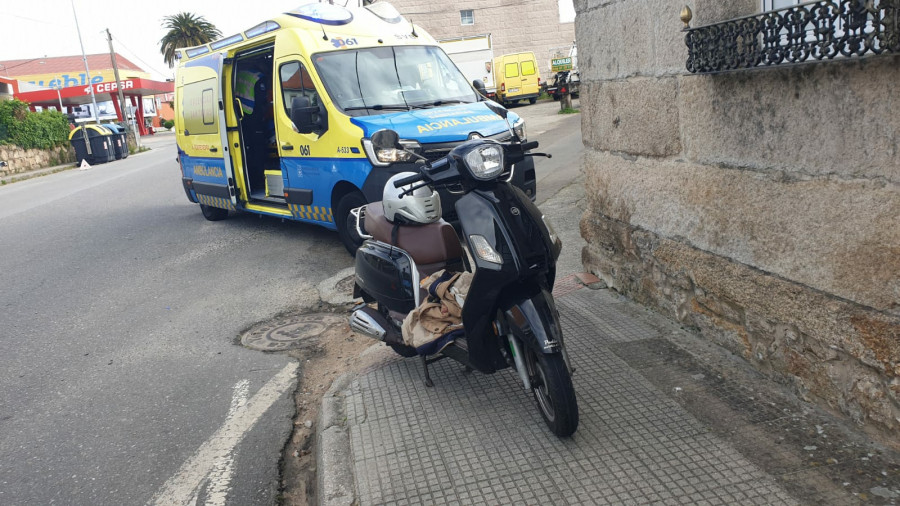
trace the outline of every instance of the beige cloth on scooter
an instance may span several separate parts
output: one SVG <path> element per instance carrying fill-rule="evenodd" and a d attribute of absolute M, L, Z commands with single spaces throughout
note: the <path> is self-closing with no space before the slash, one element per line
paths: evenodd
<path fill-rule="evenodd" d="M 472 280 L 472 274 L 467 272 L 453 274 L 446 280 L 440 282 L 430 290 L 433 284 L 445 275 L 445 270 L 440 270 L 428 277 L 420 283 L 422 289 L 429 290 L 429 295 L 423 303 L 408 314 L 402 325 L 402 335 L 406 345 L 417 348 L 432 342 L 444 335 L 455 330 L 462 329 L 462 307 Z M 431 293 L 437 294 L 435 298 Z"/>

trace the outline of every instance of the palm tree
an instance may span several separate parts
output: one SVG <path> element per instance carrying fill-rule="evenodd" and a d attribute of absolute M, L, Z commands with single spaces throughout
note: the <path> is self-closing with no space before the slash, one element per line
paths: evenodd
<path fill-rule="evenodd" d="M 162 27 L 168 30 L 166 34 L 160 41 L 160 49 L 166 63 L 172 68 L 175 61 L 175 49 L 194 46 L 206 43 L 221 37 L 222 33 L 211 23 L 206 21 L 204 17 L 187 12 L 180 13 L 164 17 Z"/>

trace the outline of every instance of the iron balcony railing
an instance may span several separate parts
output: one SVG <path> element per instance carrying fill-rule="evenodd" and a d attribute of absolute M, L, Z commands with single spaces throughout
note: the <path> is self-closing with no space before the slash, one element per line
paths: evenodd
<path fill-rule="evenodd" d="M 819 0 L 694 28 L 688 26 L 692 15 L 688 6 L 682 12 L 682 20 L 685 24 L 685 41 L 688 48 L 687 70 L 692 73 L 705 74 L 763 67 L 824 61 L 842 57 L 858 57 L 883 54 L 900 54 L 900 0 Z"/>

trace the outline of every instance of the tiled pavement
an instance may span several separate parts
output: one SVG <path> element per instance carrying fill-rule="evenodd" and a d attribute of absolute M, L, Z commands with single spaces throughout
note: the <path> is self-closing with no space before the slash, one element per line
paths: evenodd
<path fill-rule="evenodd" d="M 465 374 L 460 364 L 447 360 L 432 365 L 433 388 L 424 387 L 418 360 L 394 360 L 355 379 L 343 393 L 357 501 L 362 504 L 793 504 L 799 502 L 778 485 L 775 479 L 745 458 L 739 451 L 711 431 L 613 351 L 613 347 L 661 338 L 669 329 L 631 314 L 634 310 L 604 291 L 562 290 L 557 299 L 568 347 L 576 371 L 573 378 L 579 402 L 580 426 L 572 439 L 557 439 L 544 425 L 533 400 L 510 369 L 493 375 Z"/>

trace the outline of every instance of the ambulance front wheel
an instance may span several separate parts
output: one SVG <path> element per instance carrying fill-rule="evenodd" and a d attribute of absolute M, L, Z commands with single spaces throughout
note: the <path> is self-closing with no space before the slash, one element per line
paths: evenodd
<path fill-rule="evenodd" d="M 351 210 L 365 205 L 367 202 L 362 193 L 354 191 L 341 197 L 336 207 L 335 221 L 340 239 L 343 244 L 350 254 L 354 257 L 357 250 L 365 240 L 358 233 L 356 229 L 356 218 L 351 214 Z"/>
<path fill-rule="evenodd" d="M 202 204 L 200 204 L 201 211 L 203 215 L 207 220 L 212 221 L 217 221 L 224 220 L 228 215 L 228 210 L 220 208 L 213 207 Z"/>

